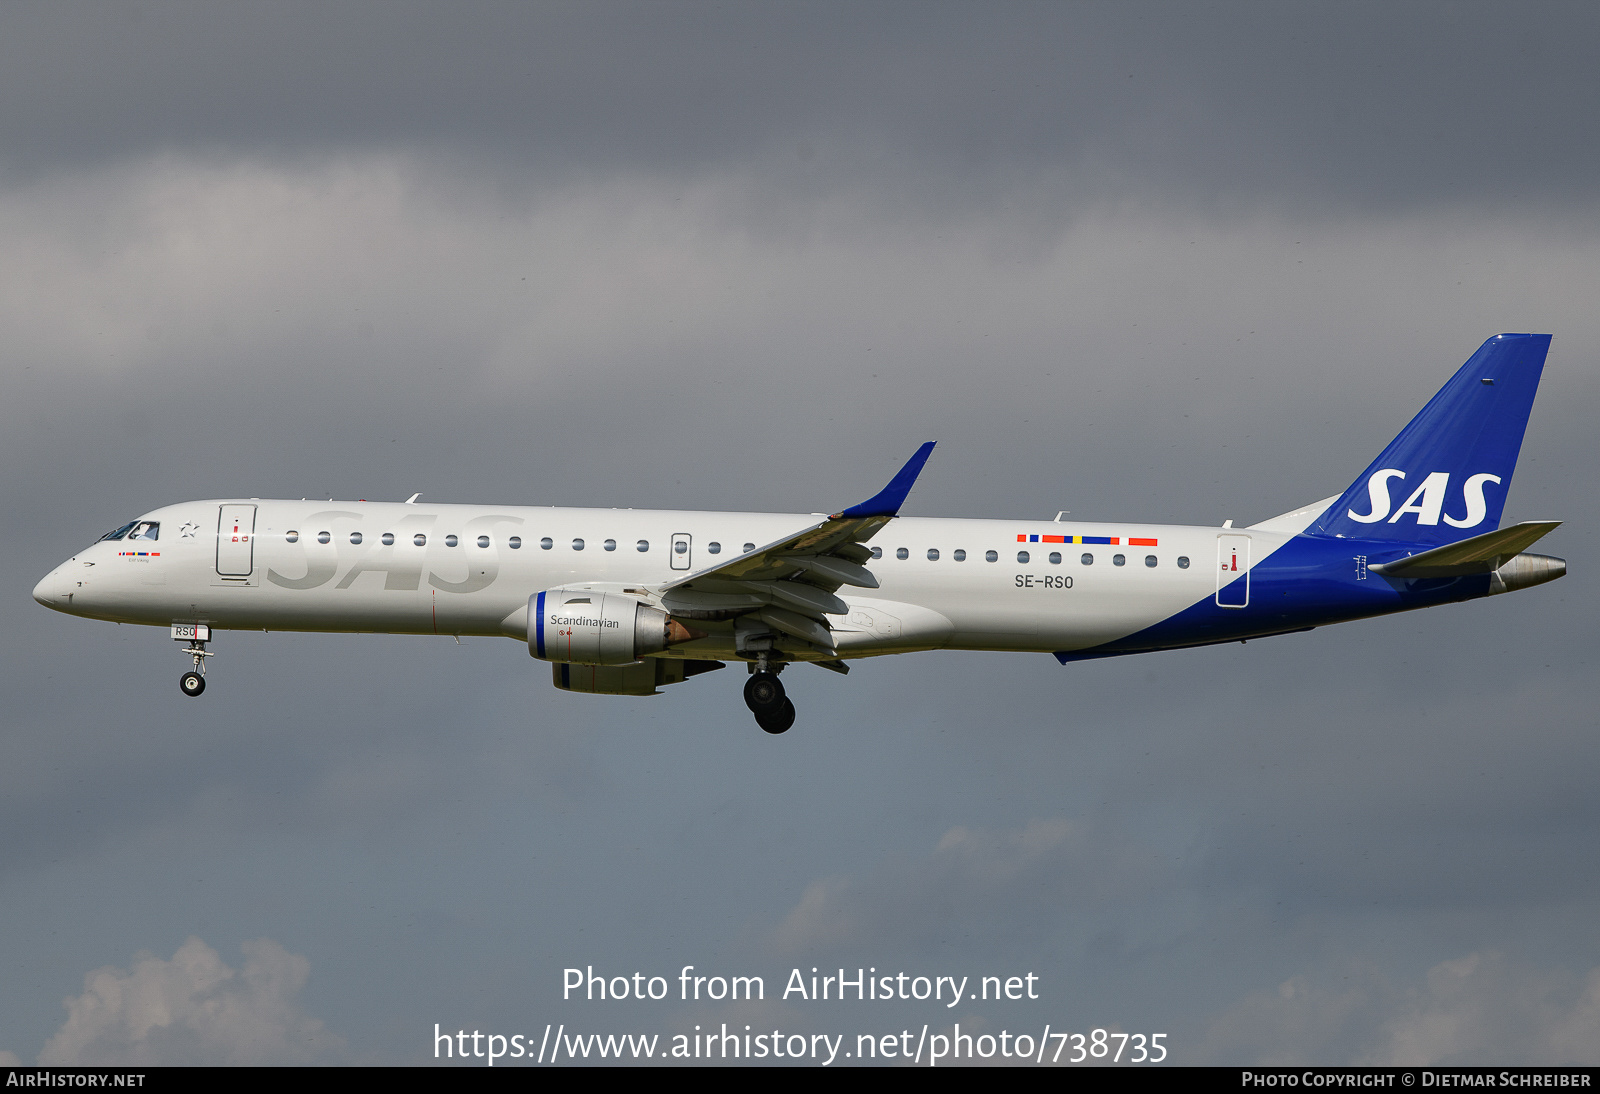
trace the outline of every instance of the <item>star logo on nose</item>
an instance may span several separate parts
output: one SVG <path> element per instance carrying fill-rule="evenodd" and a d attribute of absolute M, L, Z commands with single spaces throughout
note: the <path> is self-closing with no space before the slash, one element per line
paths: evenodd
<path fill-rule="evenodd" d="M 180 538 L 194 538 L 199 526 L 192 523 L 185 523 L 179 528 Z"/>

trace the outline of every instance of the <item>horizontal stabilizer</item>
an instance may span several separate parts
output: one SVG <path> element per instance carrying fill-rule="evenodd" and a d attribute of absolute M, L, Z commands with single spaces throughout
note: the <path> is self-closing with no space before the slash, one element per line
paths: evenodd
<path fill-rule="evenodd" d="M 1367 567 L 1370 572 L 1390 577 L 1414 579 L 1458 576 L 1491 572 L 1507 560 L 1516 556 L 1562 523 L 1558 521 L 1525 522 L 1400 559 Z"/>

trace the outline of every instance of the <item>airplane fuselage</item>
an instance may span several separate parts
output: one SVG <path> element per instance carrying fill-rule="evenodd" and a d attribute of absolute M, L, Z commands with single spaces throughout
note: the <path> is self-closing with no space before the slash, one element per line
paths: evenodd
<path fill-rule="evenodd" d="M 526 637 L 528 599 L 540 589 L 591 584 L 643 592 L 812 523 L 814 515 L 235 499 L 184 503 L 148 512 L 139 521 L 158 525 L 159 539 L 101 541 L 76 554 L 39 583 L 36 599 L 66 613 L 133 624 L 205 623 L 214 628 Z M 1105 649 L 1163 624 L 1169 632 L 1143 648 L 1182 646 L 1280 632 L 1488 594 L 1489 578 L 1481 575 L 1440 582 L 1391 583 L 1370 577 L 1365 566 L 1396 554 L 1393 544 L 1314 540 L 1285 529 L 896 517 L 871 543 L 882 555 L 868 564 L 880 588 L 840 590 L 851 612 L 830 618 L 841 657 L 930 649 L 1072 652 Z M 734 657 L 731 636 L 710 635 L 672 648 L 672 657 Z"/>

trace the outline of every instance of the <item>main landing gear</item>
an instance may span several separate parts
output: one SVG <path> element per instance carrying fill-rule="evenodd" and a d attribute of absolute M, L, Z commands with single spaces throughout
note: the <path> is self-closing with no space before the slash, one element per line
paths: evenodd
<path fill-rule="evenodd" d="M 757 724 L 767 733 L 780 734 L 788 730 L 795 721 L 796 713 L 793 703 L 788 698 L 778 676 L 783 667 L 783 663 L 771 664 L 764 656 L 750 664 L 750 675 L 744 689 L 745 702 L 755 717 Z"/>
<path fill-rule="evenodd" d="M 180 688 L 185 695 L 193 697 L 199 696 L 205 689 L 205 658 L 214 655 L 214 651 L 207 650 L 205 641 L 191 639 L 185 652 L 193 659 L 194 669 L 183 674 L 180 679 Z"/>

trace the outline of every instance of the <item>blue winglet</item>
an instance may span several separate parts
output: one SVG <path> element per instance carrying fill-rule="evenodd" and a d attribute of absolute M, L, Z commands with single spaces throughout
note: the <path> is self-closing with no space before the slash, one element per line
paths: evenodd
<path fill-rule="evenodd" d="M 925 442 L 884 489 L 870 499 L 835 514 L 836 518 L 854 518 L 896 515 L 932 452 L 936 442 Z"/>

